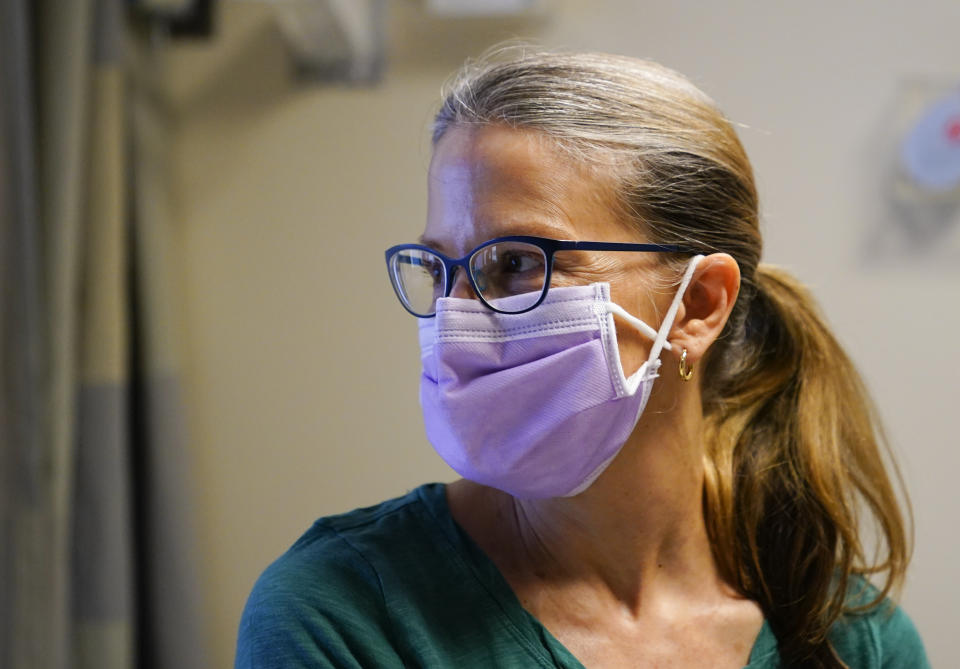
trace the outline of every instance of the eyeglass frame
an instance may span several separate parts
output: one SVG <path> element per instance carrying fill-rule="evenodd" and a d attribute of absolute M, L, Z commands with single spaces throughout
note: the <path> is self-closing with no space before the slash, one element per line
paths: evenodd
<path fill-rule="evenodd" d="M 452 258 L 426 245 L 412 243 L 395 245 L 385 250 L 385 258 L 391 285 L 401 304 L 407 312 L 418 318 L 431 318 L 436 316 L 436 311 L 425 315 L 419 314 L 410 309 L 401 294 L 392 275 L 391 258 L 402 250 L 420 250 L 427 251 L 439 257 L 443 265 L 445 286 L 444 294 L 436 298 L 449 297 L 453 289 L 456 269 L 462 267 L 473 292 L 483 305 L 495 312 L 505 314 L 521 314 L 533 310 L 543 302 L 549 290 L 552 273 L 554 254 L 558 251 L 657 252 L 692 254 L 697 253 L 681 245 L 665 244 L 559 240 L 535 236 L 514 235 L 493 238 L 481 244 L 459 259 Z M 470 269 L 470 260 L 483 249 L 496 243 L 517 242 L 530 244 L 541 249 L 545 257 L 545 267 L 544 284 L 539 298 L 534 304 L 520 311 L 504 311 L 491 305 L 483 296 L 477 285 Z"/>

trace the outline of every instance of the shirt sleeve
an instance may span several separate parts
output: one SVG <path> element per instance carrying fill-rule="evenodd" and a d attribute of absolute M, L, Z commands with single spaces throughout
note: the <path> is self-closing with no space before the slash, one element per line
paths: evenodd
<path fill-rule="evenodd" d="M 391 640 L 391 626 L 377 574 L 364 557 L 333 532 L 327 532 L 315 540 L 297 544 L 263 573 L 252 590 L 243 613 L 239 629 L 235 665 L 235 669 L 301 669 L 326 668 L 359 669 L 365 667 L 404 667 Z"/>
<path fill-rule="evenodd" d="M 872 584 L 859 577 L 849 585 L 848 605 L 855 607 L 867 606 L 867 609 L 847 614 L 837 622 L 831 632 L 831 641 L 840 658 L 852 669 L 929 669 L 930 665 L 919 633 L 908 615 L 888 597 L 877 602 L 880 593 Z"/>
<path fill-rule="evenodd" d="M 918 669 L 931 669 L 921 637 L 909 616 L 898 606 L 893 611 L 891 615 L 885 616 L 879 620 L 877 626 L 881 660 L 881 666 L 885 669 L 899 669 L 903 668 Z"/>

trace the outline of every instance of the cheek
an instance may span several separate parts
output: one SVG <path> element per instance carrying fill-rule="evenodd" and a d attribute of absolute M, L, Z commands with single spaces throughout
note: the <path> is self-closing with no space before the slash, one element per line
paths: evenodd
<path fill-rule="evenodd" d="M 638 370 L 647 359 L 649 355 L 650 343 L 648 339 L 637 331 L 632 325 L 624 322 L 615 316 L 615 322 L 619 352 L 624 374 L 628 377 Z"/>
<path fill-rule="evenodd" d="M 611 282 L 611 299 L 631 314 L 637 317 L 656 330 L 660 327 L 663 318 L 669 306 L 670 296 L 661 294 L 652 286 L 650 280 L 634 276 Z M 628 376 L 635 372 L 648 359 L 652 344 L 652 340 L 642 333 L 633 325 L 615 316 L 614 320 L 617 332 L 617 339 L 624 373 Z"/>

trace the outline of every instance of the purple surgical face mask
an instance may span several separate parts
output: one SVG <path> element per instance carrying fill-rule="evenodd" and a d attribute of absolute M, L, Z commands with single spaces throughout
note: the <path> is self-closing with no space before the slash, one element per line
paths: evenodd
<path fill-rule="evenodd" d="M 671 348 L 666 339 L 691 276 L 702 255 L 692 259 L 660 328 L 656 330 L 610 301 L 608 283 L 552 289 L 537 308 L 523 314 L 501 314 L 488 309 L 477 300 L 444 297 L 437 301 L 435 318 L 419 319 L 422 366 L 420 398 L 428 438 L 443 459 L 463 477 L 524 499 L 573 496 L 589 487 L 616 456 L 634 428 L 646 404 L 659 369 L 661 349 Z M 648 360 L 630 377 L 625 376 L 620 360 L 613 317 L 616 313 L 654 341 Z M 507 309 L 510 301 L 524 296 L 501 298 Z"/>

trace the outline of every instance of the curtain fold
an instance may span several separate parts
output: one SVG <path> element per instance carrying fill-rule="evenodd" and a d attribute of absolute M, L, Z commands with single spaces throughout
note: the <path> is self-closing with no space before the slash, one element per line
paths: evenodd
<path fill-rule="evenodd" d="M 187 445 L 176 352 L 175 246 L 165 239 L 171 224 L 162 185 L 168 175 L 132 169 L 131 148 L 137 135 L 123 51 L 125 32 L 123 0 L 0 0 L 0 341 L 0 666 L 12 669 L 206 667 Z"/>
<path fill-rule="evenodd" d="M 76 425 L 72 519 L 72 637 L 74 666 L 80 668 L 106 667 L 111 669 L 134 666 L 134 578 L 129 416 L 130 406 L 128 327 L 130 320 L 127 286 L 127 179 L 125 85 L 121 45 L 122 25 L 121 4 L 115 0 L 96 0 L 92 12 L 88 93 L 90 100 L 86 129 L 84 202 L 78 274 L 79 298 L 77 377 L 75 392 Z"/>
<path fill-rule="evenodd" d="M 51 593 L 43 587 L 53 562 L 47 558 L 47 539 L 51 535 L 49 483 L 46 470 L 49 458 L 46 410 L 47 387 L 46 323 L 37 191 L 37 169 L 34 142 L 36 127 L 33 105 L 33 71 L 30 9 L 26 0 L 12 0 L 0 4 L 0 150 L 0 359 L 3 373 L 0 382 L 0 529 L 0 663 L 4 667 L 55 666 L 55 655 L 48 650 L 42 622 L 51 617 L 56 606 Z"/>
<path fill-rule="evenodd" d="M 146 86 L 133 86 L 131 104 L 132 134 L 135 170 L 132 197 L 135 219 L 132 236 L 135 319 L 134 355 L 137 406 L 136 423 L 135 477 L 139 485 L 137 535 L 140 577 L 141 665 L 145 669 L 176 667 L 199 669 L 208 667 L 197 562 L 186 557 L 195 554 L 194 483 L 189 472 L 188 435 L 182 395 L 180 333 L 183 328 L 179 297 L 184 290 L 180 282 L 177 222 L 171 188 L 173 177 L 169 152 L 175 130 L 168 112 Z"/>

